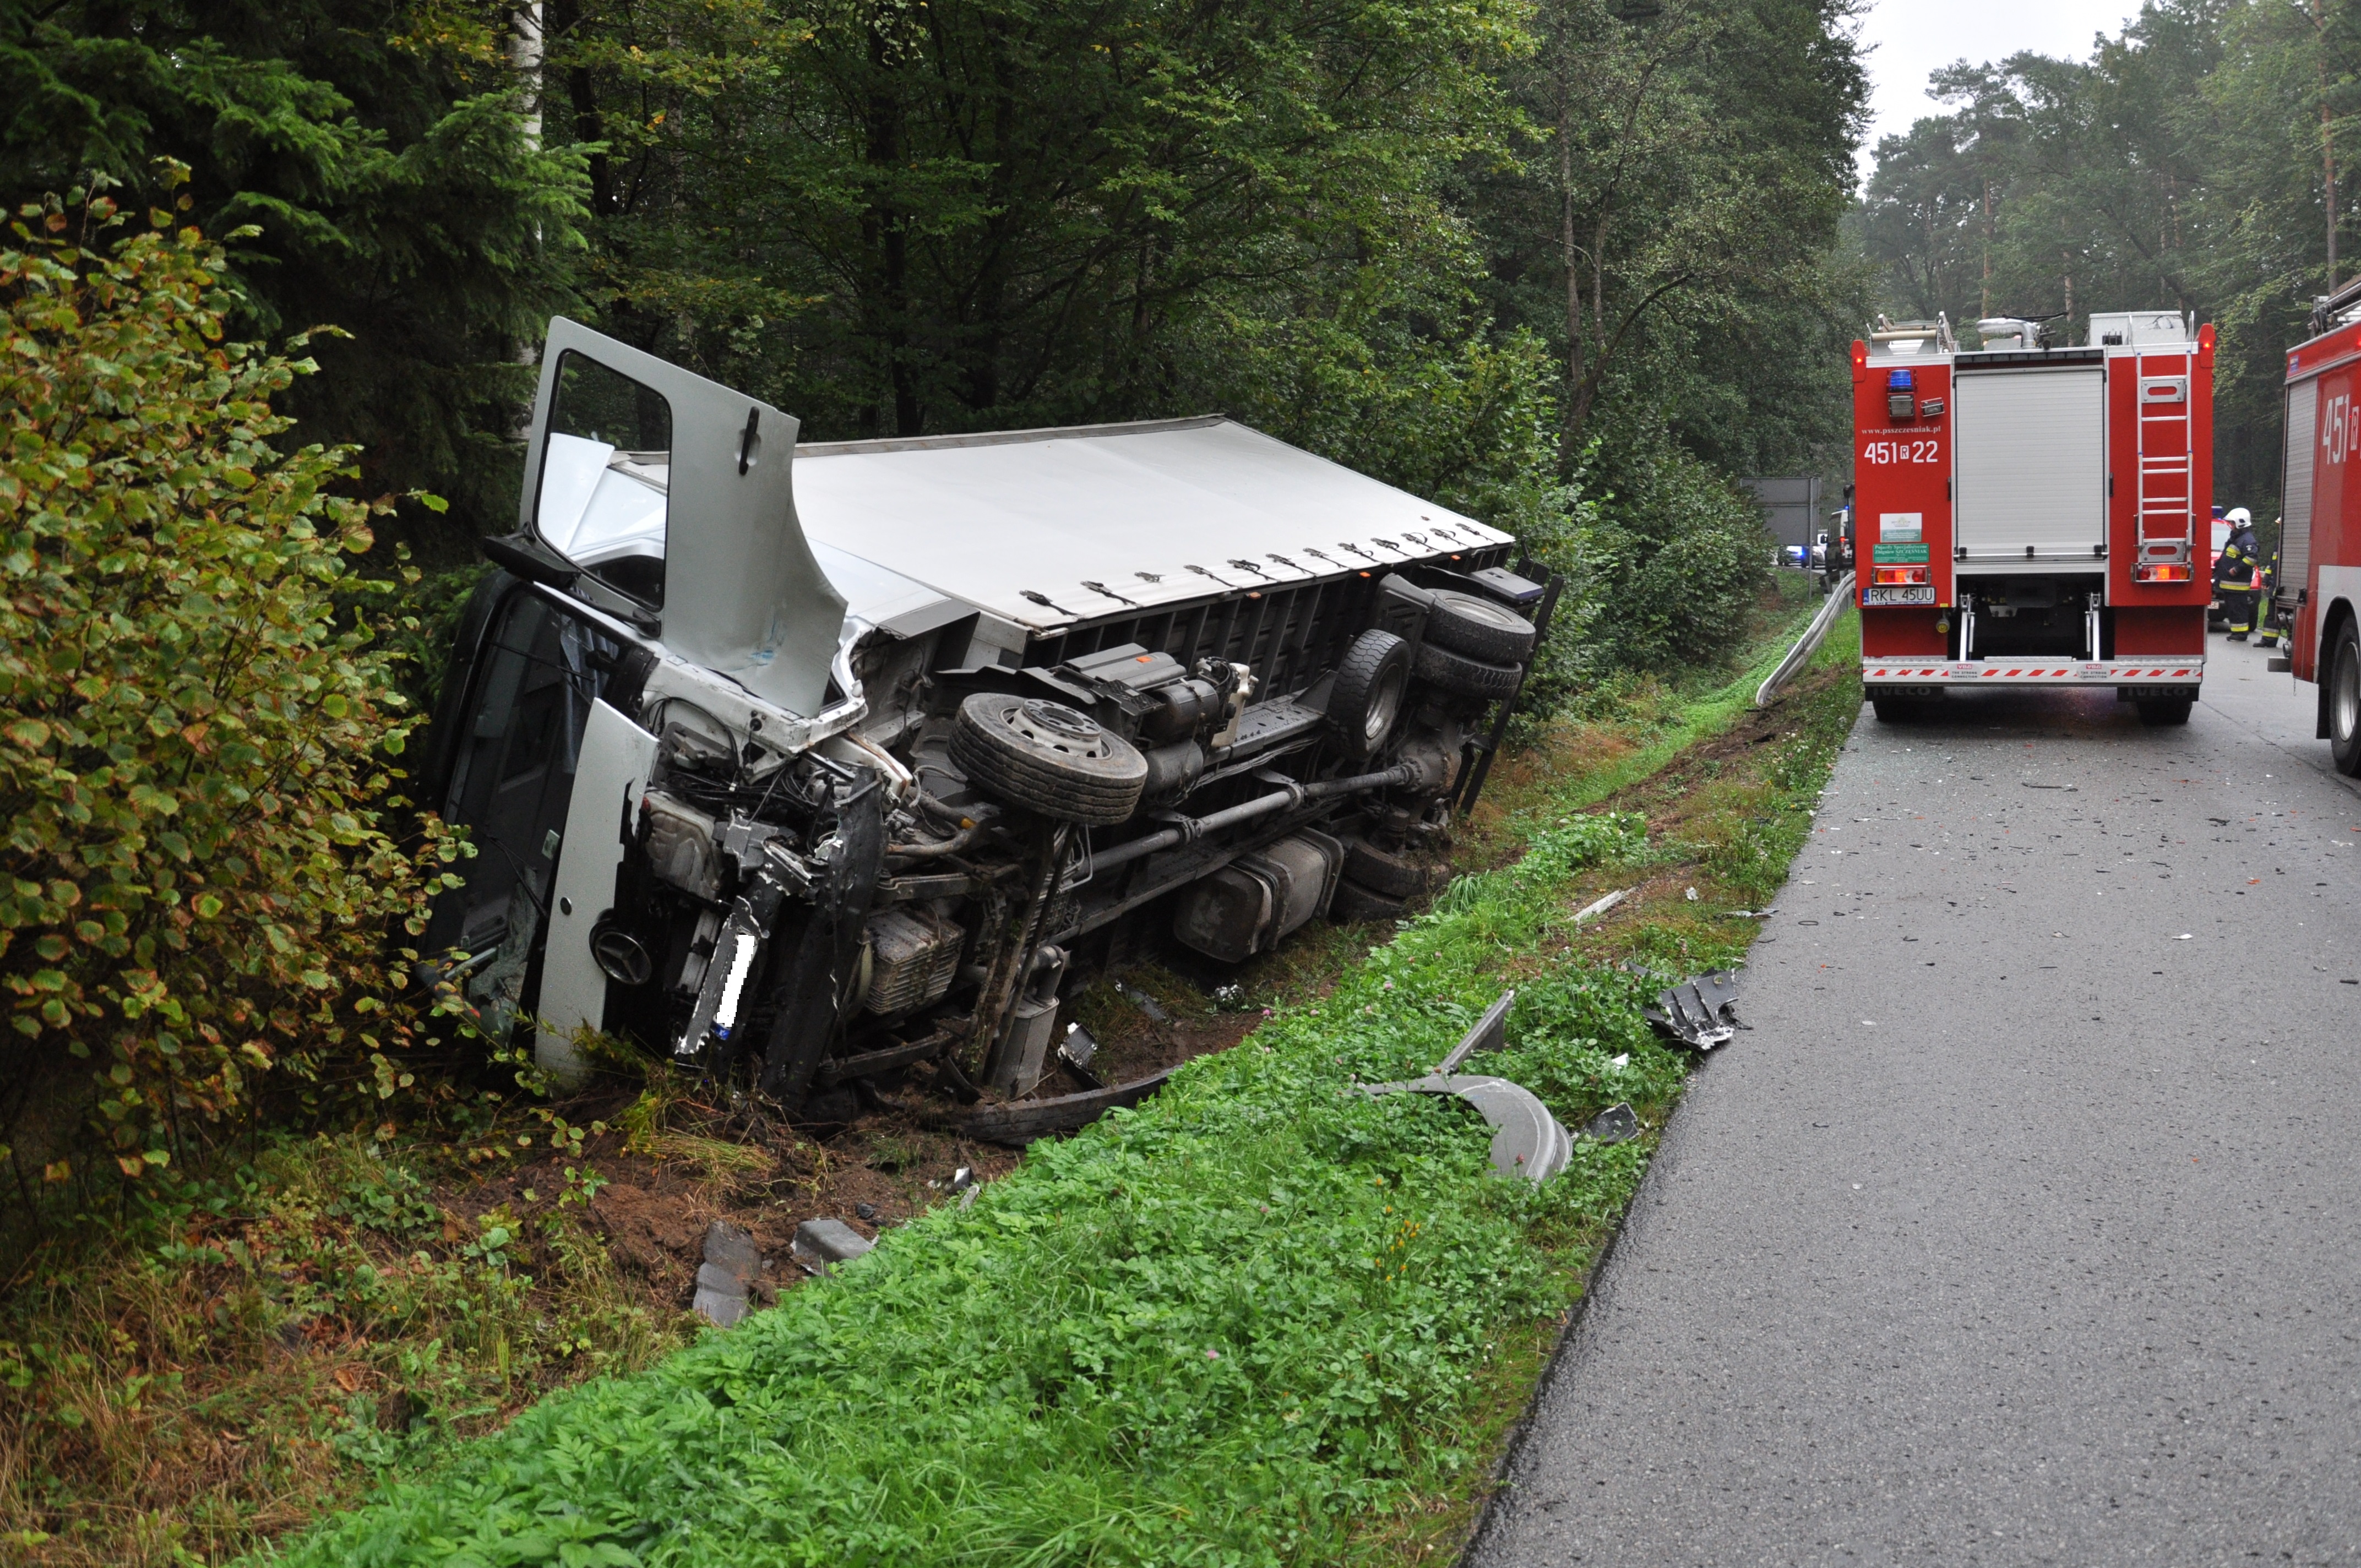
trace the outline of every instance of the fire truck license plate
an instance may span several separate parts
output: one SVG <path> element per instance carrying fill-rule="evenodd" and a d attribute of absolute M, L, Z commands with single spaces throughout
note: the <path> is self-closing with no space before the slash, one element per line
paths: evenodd
<path fill-rule="evenodd" d="M 1930 585 L 1896 587 L 1870 587 L 1865 589 L 1864 604 L 1873 606 L 1920 605 L 1932 606 L 1935 602 L 1935 588 Z"/>

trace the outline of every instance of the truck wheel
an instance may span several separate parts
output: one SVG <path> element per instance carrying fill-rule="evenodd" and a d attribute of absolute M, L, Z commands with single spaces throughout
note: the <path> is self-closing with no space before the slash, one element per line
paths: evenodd
<path fill-rule="evenodd" d="M 2339 772 L 2350 776 L 2361 776 L 2361 631 L 2352 619 L 2342 621 L 2328 660 L 2329 673 L 2326 690 L 2332 757 Z"/>
<path fill-rule="evenodd" d="M 2193 698 L 2164 698 L 2136 699 L 2136 706 L 2143 724 L 2153 727 L 2164 727 L 2186 725 L 2193 708 Z"/>
<path fill-rule="evenodd" d="M 965 699 L 959 711 L 949 747 L 951 760 L 975 784 L 1005 802 L 1055 819 L 1109 826 L 1127 819 L 1137 808 L 1148 777 L 1148 762 L 1136 748 L 1071 707 L 1044 699 L 983 692 Z"/>
<path fill-rule="evenodd" d="M 1881 725 L 1897 726 L 1921 717 L 1923 710 L 1920 703 L 1913 699 L 1892 696 L 1875 696 L 1871 699 L 1876 719 Z"/>
<path fill-rule="evenodd" d="M 1357 761 L 1380 751 L 1400 719 L 1411 666 L 1410 648 L 1401 639 L 1379 629 L 1361 632 L 1339 664 L 1326 715 L 1336 729 L 1345 755 Z"/>
<path fill-rule="evenodd" d="M 1522 673 L 1520 665 L 1497 663 L 1444 648 L 1433 642 L 1422 642 L 1412 664 L 1416 677 L 1443 691 L 1491 700 L 1507 697 L 1517 689 Z"/>
<path fill-rule="evenodd" d="M 1463 591 L 1443 589 L 1433 590 L 1422 636 L 1429 642 L 1494 663 L 1521 664 L 1532 653 L 1536 637 L 1534 626 L 1507 606 Z"/>
<path fill-rule="evenodd" d="M 1397 920 L 1407 917 L 1409 911 L 1405 900 L 1370 891 L 1350 881 L 1339 880 L 1333 896 L 1329 913 L 1332 920 L 1340 923 L 1357 923 Z"/>
<path fill-rule="evenodd" d="M 1348 883 L 1397 899 L 1424 895 L 1433 888 L 1436 871 L 1405 855 L 1381 850 L 1363 838 L 1345 839 L 1345 877 Z"/>

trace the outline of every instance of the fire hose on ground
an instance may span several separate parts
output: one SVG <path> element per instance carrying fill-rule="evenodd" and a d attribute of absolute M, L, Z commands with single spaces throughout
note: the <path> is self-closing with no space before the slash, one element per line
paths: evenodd
<path fill-rule="evenodd" d="M 1752 706 L 1759 708 L 1766 705 L 1782 686 L 1793 679 L 1821 646 L 1832 623 L 1852 603 L 1854 574 L 1848 571 L 1831 588 L 1825 603 L 1772 674 L 1756 691 Z"/>

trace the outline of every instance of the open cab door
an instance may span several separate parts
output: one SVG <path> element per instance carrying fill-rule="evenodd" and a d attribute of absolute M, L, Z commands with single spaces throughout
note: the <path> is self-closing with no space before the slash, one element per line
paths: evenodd
<path fill-rule="evenodd" d="M 681 659 L 733 679 L 757 696 L 804 717 L 820 710 L 846 604 L 813 558 L 795 513 L 790 469 L 798 422 L 757 400 L 698 377 L 565 318 L 555 318 L 546 337 L 526 457 L 519 530 L 534 554 L 566 564 L 577 596 L 640 627 Z"/>

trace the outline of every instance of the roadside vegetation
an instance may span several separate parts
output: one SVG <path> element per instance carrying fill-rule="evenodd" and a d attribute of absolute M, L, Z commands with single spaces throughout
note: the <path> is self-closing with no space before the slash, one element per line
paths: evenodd
<path fill-rule="evenodd" d="M 228 1179 L 161 1182 L 92 1240 L 56 1235 L 19 1269 L 0 1334 L 0 1508 L 19 1532 L 0 1550 L 23 1563 L 222 1562 L 390 1480 L 396 1491 L 288 1552 L 300 1562 L 385 1562 L 482 1534 L 481 1561 L 557 1561 L 613 1544 L 646 1561 L 701 1561 L 766 1540 L 788 1561 L 1153 1561 L 1423 1562 L 1451 1548 L 1689 1069 L 1654 1038 L 1637 1010 L 1670 977 L 1740 959 L 1784 871 L 1859 698 L 1841 632 L 1792 694 L 1761 715 L 1745 708 L 1755 681 L 1808 608 L 1770 600 L 1746 675 L 1633 686 L 1536 734 L 1464 836 L 1467 874 L 1400 933 L 1348 927 L 1265 962 L 1228 1008 L 1161 970 L 1140 992 L 1209 1050 L 1148 1106 L 1023 1158 L 881 1118 L 821 1142 L 731 1119 L 665 1078 L 613 1081 L 564 1115 L 485 1100 L 434 1134 L 277 1138 Z M 1488 1131 L 1469 1111 L 1415 1096 L 1366 1101 L 1350 1085 L 1422 1072 L 1504 987 L 1519 989 L 1509 1048 L 1484 1064 L 1539 1091 L 1569 1125 L 1629 1101 L 1649 1132 L 1636 1144 L 1585 1146 L 1575 1168 L 1537 1192 L 1484 1174 Z M 706 1220 L 728 1216 L 781 1252 L 796 1219 L 867 1201 L 884 1245 L 839 1278 L 777 1289 L 777 1307 L 717 1335 L 681 1310 Z M 1615 887 L 1638 891 L 1606 919 L 1574 928 L 1572 911 Z M 959 1164 L 985 1178 L 970 1209 L 948 1189 Z M 1135 1005 L 1104 986 L 1084 1000 L 1107 1021 Z M 650 1519 L 702 1520 L 686 1539 L 649 1535 Z"/>

